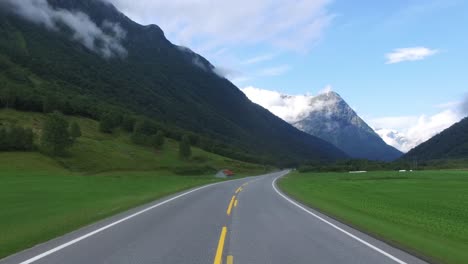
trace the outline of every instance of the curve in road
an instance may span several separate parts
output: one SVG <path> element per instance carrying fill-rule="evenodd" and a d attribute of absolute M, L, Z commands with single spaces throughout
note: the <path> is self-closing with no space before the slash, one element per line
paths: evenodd
<path fill-rule="evenodd" d="M 289 171 L 275 173 L 213 184 L 190 190 L 134 209 L 99 222 L 1 260 L 0 264 L 21 263 L 53 264 L 96 263 L 102 264 L 137 263 L 161 263 L 168 264 L 177 263 L 204 264 L 239 263 L 244 264 L 283 263 L 346 263 L 421 264 L 426 262 L 362 233 L 294 201 L 278 190 L 275 181 Z"/>

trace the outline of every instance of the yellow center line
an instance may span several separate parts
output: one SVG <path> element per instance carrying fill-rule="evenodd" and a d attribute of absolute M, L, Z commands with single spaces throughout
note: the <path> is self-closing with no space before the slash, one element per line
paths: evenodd
<path fill-rule="evenodd" d="M 234 207 L 237 207 L 238 202 L 237 198 L 234 203 Z"/>
<path fill-rule="evenodd" d="M 240 192 L 242 189 L 240 186 L 235 192 L 236 194 Z"/>
<path fill-rule="evenodd" d="M 227 211 L 227 212 L 228 217 L 231 213 L 235 198 L 237 197 L 233 196 L 229 204 Z"/>
<path fill-rule="evenodd" d="M 227 228 L 224 226 L 222 229 L 218 245 L 215 258 L 214 260 L 214 264 L 222 264 L 222 263 L 223 257 L 222 259 L 223 254 L 225 241 L 227 232 Z"/>
<path fill-rule="evenodd" d="M 234 263 L 233 258 L 233 257 L 234 256 L 231 255 L 227 256 L 227 264 L 233 264 Z"/>

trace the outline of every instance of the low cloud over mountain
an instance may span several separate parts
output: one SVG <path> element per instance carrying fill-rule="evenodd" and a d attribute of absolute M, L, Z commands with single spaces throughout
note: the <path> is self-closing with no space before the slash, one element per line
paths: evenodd
<path fill-rule="evenodd" d="M 97 53 L 106 58 L 117 56 L 126 57 L 127 51 L 123 46 L 121 42 L 126 36 L 126 32 L 121 28 L 119 24 L 108 21 L 104 21 L 100 26 L 93 22 L 86 13 L 78 11 L 72 11 L 63 9 L 55 8 L 49 4 L 46 0 L 3 0 L 0 5 L 8 10 L 15 13 L 25 19 L 37 24 L 42 25 L 51 30 L 58 31 L 64 26 L 72 32 L 72 38 L 83 45 L 90 50 Z"/>
<path fill-rule="evenodd" d="M 386 144 L 355 112 L 343 99 L 328 86 L 316 96 L 308 95 L 293 96 L 287 95 L 283 95 L 277 92 L 264 90 L 251 87 L 243 89 L 244 93 L 253 101 L 268 109 L 276 115 L 303 131 L 332 143 L 353 158 L 362 158 L 376 160 L 393 160 L 401 156 L 401 152 Z"/>

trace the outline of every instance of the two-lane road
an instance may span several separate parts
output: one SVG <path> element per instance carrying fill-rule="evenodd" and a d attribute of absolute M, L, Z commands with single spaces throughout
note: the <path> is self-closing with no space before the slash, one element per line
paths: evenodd
<path fill-rule="evenodd" d="M 299 204 L 288 198 L 276 188 L 275 179 L 287 172 L 279 172 L 267 175 L 224 182 L 195 189 L 169 197 L 115 216 L 4 259 L 0 263 L 75 264 L 91 263 L 102 264 L 137 263 L 191 264 L 226 263 L 250 264 L 275 263 L 352 263 L 426 263 L 414 257 Z"/>

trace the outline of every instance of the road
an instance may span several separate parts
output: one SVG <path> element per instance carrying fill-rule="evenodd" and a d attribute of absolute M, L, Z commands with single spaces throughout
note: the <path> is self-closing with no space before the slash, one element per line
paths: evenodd
<path fill-rule="evenodd" d="M 99 222 L 1 260 L 0 264 L 14 263 L 61 264 L 110 264 L 129 263 L 142 264 L 171 263 L 207 264 L 236 263 L 240 264 L 331 263 L 380 263 L 384 264 L 425 263 L 423 261 L 301 205 L 288 198 L 276 188 L 275 179 L 287 172 L 280 172 L 261 176 L 229 181 L 190 190 L 134 209 Z"/>

